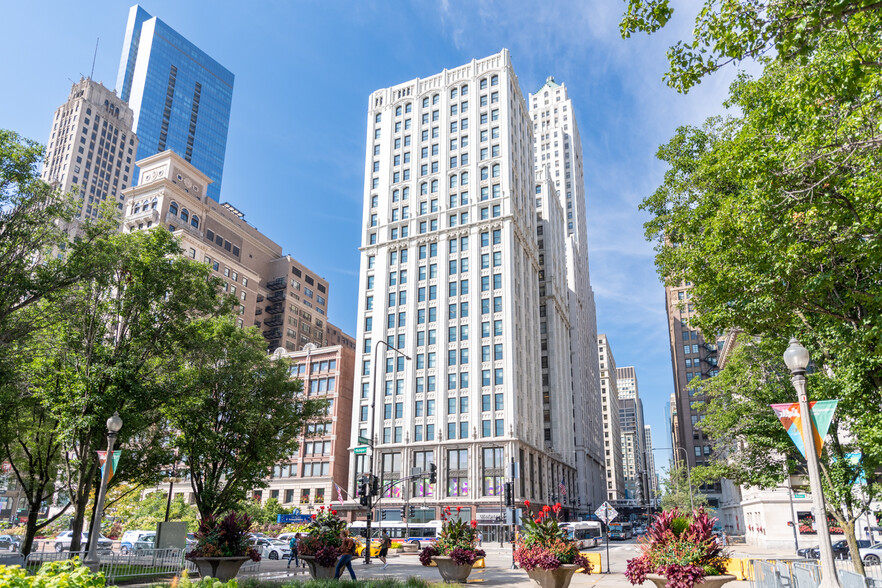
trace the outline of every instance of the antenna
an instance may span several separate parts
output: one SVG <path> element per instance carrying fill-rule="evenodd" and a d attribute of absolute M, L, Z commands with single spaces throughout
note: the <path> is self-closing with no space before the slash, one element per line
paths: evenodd
<path fill-rule="evenodd" d="M 96 44 L 93 56 L 92 68 L 90 74 L 89 78 L 92 79 L 94 72 L 95 63 L 97 55 L 98 44 L 101 37 L 97 37 L 96 40 Z"/>

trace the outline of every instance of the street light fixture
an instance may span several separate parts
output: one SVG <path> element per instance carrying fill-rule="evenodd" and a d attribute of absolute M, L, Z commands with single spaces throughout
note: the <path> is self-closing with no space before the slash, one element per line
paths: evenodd
<path fill-rule="evenodd" d="M 791 338 L 788 347 L 783 356 L 784 361 L 791 374 L 791 381 L 798 395 L 802 433 L 813 505 L 816 515 L 820 519 L 816 524 L 819 541 L 819 545 L 823 575 L 818 588 L 840 588 L 841 586 L 837 575 L 827 521 L 827 514 L 821 481 L 817 450 L 815 445 L 810 408 L 806 391 L 806 369 L 809 363 L 809 351 L 795 338 Z"/>
<path fill-rule="evenodd" d="M 90 533 L 88 538 L 89 542 L 86 563 L 94 571 L 98 571 L 99 559 L 97 552 L 98 539 L 102 524 L 104 503 L 113 460 L 113 449 L 116 437 L 123 424 L 124 423 L 116 410 L 113 415 L 106 421 L 107 431 L 107 450 L 100 488 L 96 504 L 95 515 Z"/>

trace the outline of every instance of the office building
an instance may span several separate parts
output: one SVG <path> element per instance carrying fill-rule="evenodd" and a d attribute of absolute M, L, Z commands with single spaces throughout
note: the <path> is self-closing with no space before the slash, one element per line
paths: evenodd
<path fill-rule="evenodd" d="M 636 371 L 633 366 L 617 368 L 617 378 L 619 399 L 623 473 L 627 498 L 634 501 L 637 506 L 645 504 L 647 493 L 645 483 L 646 469 L 644 439 L 644 420 L 642 404 L 639 394 L 637 382 Z"/>
<path fill-rule="evenodd" d="M 116 85 L 120 98 L 128 103 L 134 113 L 133 129 L 140 139 L 136 159 L 142 159 L 167 150 L 172 150 L 211 179 L 206 195 L 219 202 L 230 116 L 234 78 L 232 73 L 157 17 L 152 16 L 136 4 L 130 8 Z"/>
<path fill-rule="evenodd" d="M 690 320 L 696 313 L 691 298 L 691 283 L 682 283 L 675 286 L 665 286 L 665 293 L 674 384 L 671 407 L 673 452 L 675 462 L 682 467 L 684 459 L 688 460 L 690 468 L 708 463 L 712 452 L 712 443 L 696 426 L 701 418 L 694 405 L 705 400 L 699 382 L 719 374 L 717 355 L 718 350 L 723 344 L 723 338 L 706 340 L 700 332 L 690 325 Z M 706 494 L 710 505 L 715 508 L 719 507 L 722 496 L 722 482 L 704 484 L 699 490 Z"/>
<path fill-rule="evenodd" d="M 52 128 L 47 145 L 41 178 L 64 192 L 75 191 L 81 200 L 77 219 L 96 218 L 101 203 L 109 203 L 114 208 L 122 211 L 124 198 L 122 191 L 131 185 L 135 168 L 135 156 L 139 142 L 133 131 L 133 111 L 116 94 L 99 83 L 87 78 L 81 78 L 79 82 L 73 84 L 67 101 L 55 111 Z M 71 227 L 75 232 L 75 221 Z"/>
<path fill-rule="evenodd" d="M 369 96 L 363 232 L 361 254 L 356 388 L 357 394 L 352 436 L 374 437 L 374 473 L 386 483 L 381 508 L 388 520 L 397 520 L 405 500 L 417 506 L 413 523 L 440 518 L 440 506 L 462 507 L 459 517 L 477 520 L 486 541 L 497 538 L 503 485 L 511 462 L 518 464 L 515 498 L 547 504 L 551 486 L 569 490 L 562 501 L 572 513 L 576 472 L 573 456 L 552 457 L 545 449 L 540 348 L 539 262 L 531 122 L 507 49 L 499 53 L 438 74 L 378 90 Z M 351 460 L 349 489 L 354 492 L 356 478 L 369 472 L 369 455 Z M 427 483 L 430 464 L 437 466 L 437 484 Z M 403 484 L 392 482 L 415 474 Z"/>
<path fill-rule="evenodd" d="M 606 499 L 612 501 L 624 501 L 626 496 L 623 472 L 620 415 L 617 372 L 614 356 L 606 334 L 598 334 L 598 358 L 600 370 L 600 378 L 604 443 L 606 490 Z"/>
<path fill-rule="evenodd" d="M 534 166 L 537 171 L 544 170 L 545 178 L 553 187 L 564 215 L 565 229 L 564 246 L 566 258 L 565 268 L 569 325 L 569 349 L 572 374 L 570 378 L 573 411 L 574 452 L 577 470 L 578 507 L 580 516 L 594 511 L 607 497 L 601 402 L 595 302 L 590 280 L 587 235 L 586 204 L 581 141 L 572 102 L 565 84 L 559 84 L 549 76 L 544 85 L 535 93 L 529 95 L 528 103 L 533 126 L 534 150 Z"/>
<path fill-rule="evenodd" d="M 651 425 L 644 425 L 644 441 L 646 469 L 646 477 L 647 499 L 649 504 L 656 507 L 659 496 L 659 485 L 654 456 L 653 449 L 651 429 Z"/>
<path fill-rule="evenodd" d="M 136 162 L 142 172 L 137 185 L 126 190 L 122 231 L 146 230 L 156 226 L 166 227 L 178 237 L 184 254 L 193 259 L 204 261 L 223 282 L 223 290 L 239 299 L 239 326 L 254 326 L 262 330 L 270 351 L 279 348 L 295 352 L 310 343 L 320 347 L 325 345 L 326 313 L 329 291 L 328 282 L 283 252 L 281 247 L 244 220 L 244 213 L 227 203 L 220 204 L 205 196 L 210 179 L 174 151 L 166 151 Z"/>
<path fill-rule="evenodd" d="M 328 322 L 326 325 L 326 345 L 331 346 L 340 345 L 348 348 L 354 350 L 356 349 L 356 342 L 354 338 L 342 331 L 342 329 Z"/>

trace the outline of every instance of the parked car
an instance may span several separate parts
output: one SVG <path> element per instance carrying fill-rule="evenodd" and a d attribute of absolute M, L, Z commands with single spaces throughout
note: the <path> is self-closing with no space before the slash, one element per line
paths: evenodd
<path fill-rule="evenodd" d="M 61 552 L 70 549 L 73 531 L 66 531 L 56 536 L 54 547 L 56 552 Z M 97 546 L 98 552 L 111 552 L 113 543 L 111 540 L 99 534 Z M 85 552 L 88 548 L 88 541 L 89 531 L 83 531 L 81 535 L 81 550 Z"/>
<path fill-rule="evenodd" d="M 365 541 L 363 537 L 356 537 L 356 555 L 360 557 L 364 555 L 365 547 Z M 370 553 L 372 558 L 378 556 L 380 551 L 381 543 L 379 540 L 371 540 L 371 546 Z"/>
<path fill-rule="evenodd" d="M 859 548 L 860 555 L 865 565 L 879 565 L 882 560 L 882 543 L 877 543 L 867 547 Z"/>
<path fill-rule="evenodd" d="M 197 537 L 196 539 L 195 533 L 187 533 L 186 542 L 186 548 L 188 551 L 194 548 L 198 542 Z"/>
<path fill-rule="evenodd" d="M 261 555 L 271 560 L 286 559 L 290 556 L 291 551 L 288 542 L 276 539 L 268 538 L 263 538 L 257 539 L 255 546 Z"/>
<path fill-rule="evenodd" d="M 134 543 L 141 539 L 144 535 L 153 534 L 156 532 L 145 530 L 132 530 L 124 532 L 121 538 L 120 553 L 126 554 L 133 550 Z"/>
<path fill-rule="evenodd" d="M 134 542 L 132 549 L 133 553 L 137 555 L 142 552 L 155 549 L 156 537 L 156 532 L 151 532 L 141 536 L 138 540 Z"/>
<path fill-rule="evenodd" d="M 833 556 L 837 559 L 850 559 L 850 551 L 846 540 L 841 540 L 832 544 Z M 870 542 L 867 540 L 857 540 L 858 549 L 870 547 Z M 818 547 L 813 548 L 811 558 L 814 559 L 820 559 L 820 548 Z"/>
<path fill-rule="evenodd" d="M 0 550 L 16 551 L 20 551 L 21 547 L 21 537 L 16 535 L 0 535 Z"/>
<path fill-rule="evenodd" d="M 800 558 L 807 559 L 818 559 L 820 555 L 816 556 L 815 553 L 820 551 L 817 546 L 811 547 L 801 548 L 796 552 Z"/>

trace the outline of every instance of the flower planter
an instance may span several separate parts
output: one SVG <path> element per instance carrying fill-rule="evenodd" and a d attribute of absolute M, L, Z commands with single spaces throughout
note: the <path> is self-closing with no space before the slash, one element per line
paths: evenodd
<path fill-rule="evenodd" d="M 433 556 L 432 560 L 436 565 L 443 579 L 447 583 L 464 583 L 470 574 L 473 566 L 470 564 L 458 564 L 454 563 L 451 557 L 445 556 Z"/>
<path fill-rule="evenodd" d="M 314 556 L 307 556 L 301 555 L 298 559 L 306 563 L 310 576 L 314 579 L 333 579 L 336 565 L 340 558 L 331 566 L 324 566 L 317 564 Z"/>
<path fill-rule="evenodd" d="M 532 570 L 528 570 L 527 574 L 533 583 L 542 588 L 566 588 L 570 584 L 572 577 L 580 567 L 574 564 L 561 564 L 557 569 L 549 570 L 537 567 Z"/>
<path fill-rule="evenodd" d="M 401 551 L 404 553 L 415 553 L 419 551 L 419 544 L 415 543 L 406 543 L 402 545 Z"/>
<path fill-rule="evenodd" d="M 240 568 L 245 562 L 251 559 L 246 556 L 238 557 L 196 557 L 191 560 L 197 567 L 201 577 L 210 577 L 218 579 L 222 582 L 226 582 L 236 577 Z"/>
<path fill-rule="evenodd" d="M 719 588 L 727 583 L 738 579 L 733 575 L 718 575 L 716 576 L 706 576 L 702 582 L 695 584 L 695 588 Z M 655 584 L 657 588 L 665 588 L 667 581 L 667 577 L 659 574 L 647 574 L 646 577 Z"/>

